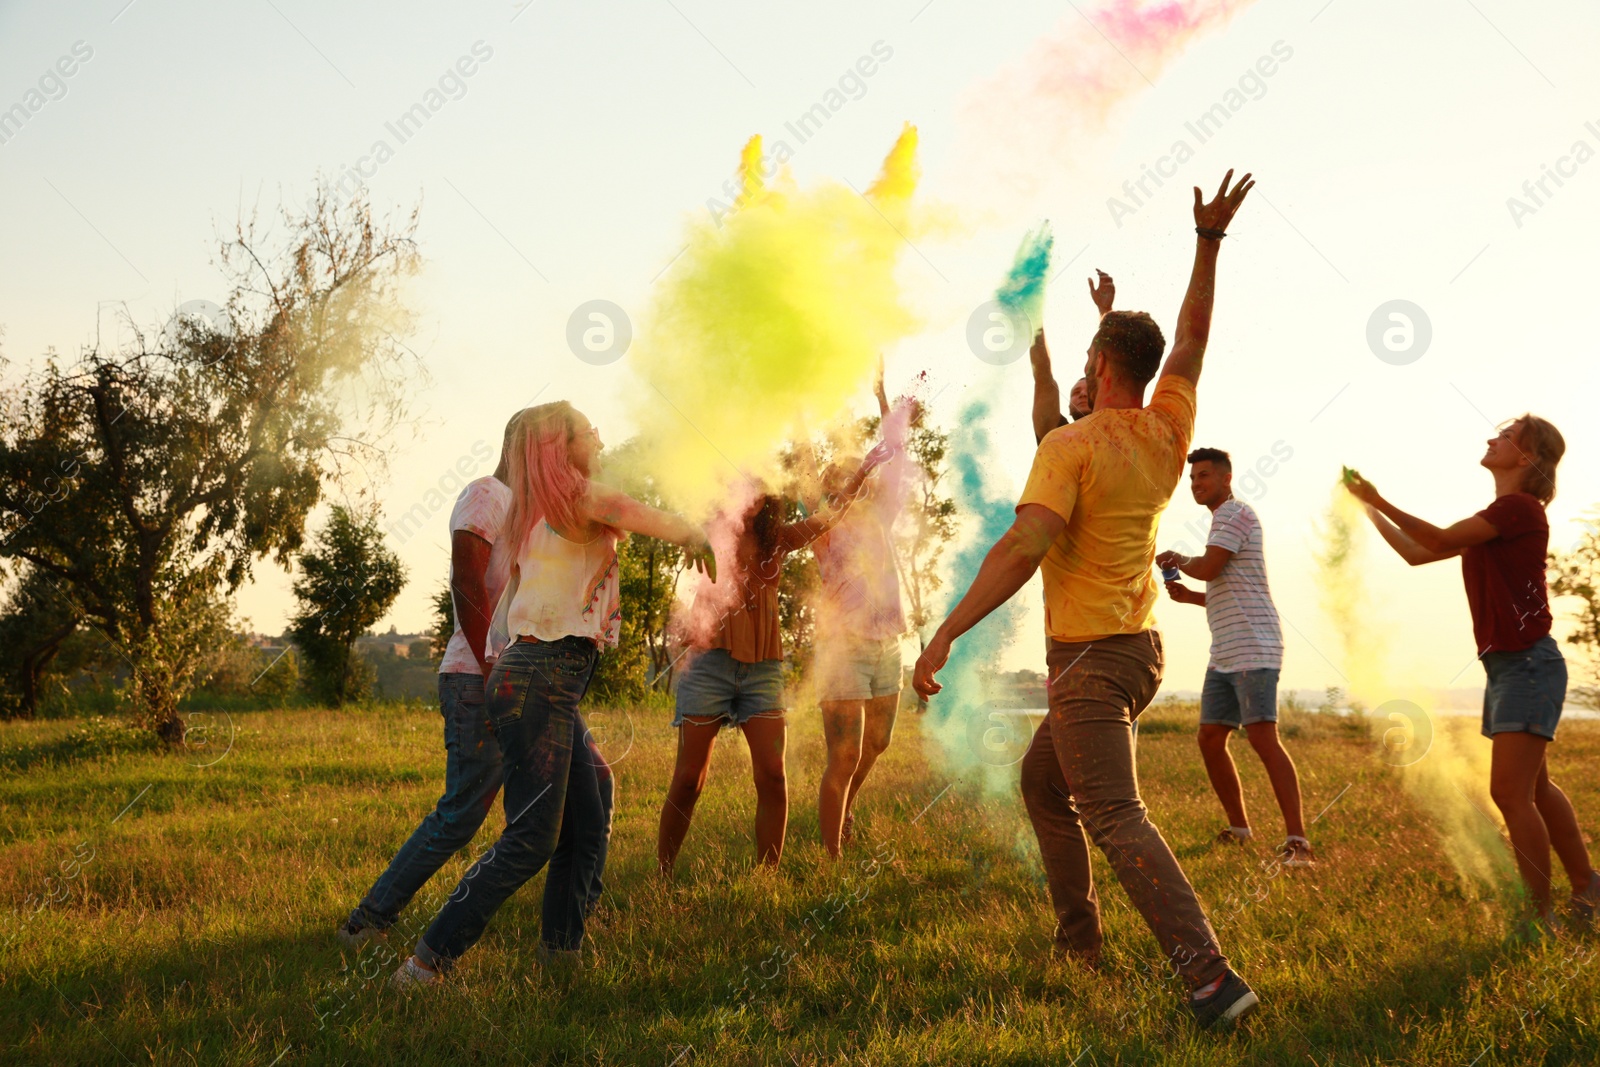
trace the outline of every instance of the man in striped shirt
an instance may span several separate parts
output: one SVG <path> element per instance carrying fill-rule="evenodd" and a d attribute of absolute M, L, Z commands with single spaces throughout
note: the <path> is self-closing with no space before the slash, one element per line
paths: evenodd
<path fill-rule="evenodd" d="M 1251 507 L 1231 495 L 1231 458 L 1222 450 L 1201 447 L 1188 455 L 1193 498 L 1214 513 L 1204 556 L 1191 557 L 1170 551 L 1157 555 L 1158 565 L 1206 582 L 1206 592 L 1191 590 L 1175 579 L 1165 584 L 1174 601 L 1205 606 L 1212 642 L 1202 695 L 1198 742 L 1210 781 L 1231 823 L 1217 837 L 1223 843 L 1241 843 L 1251 836 L 1238 773 L 1227 748 L 1230 735 L 1242 726 L 1268 774 L 1288 832 L 1278 855 L 1287 866 L 1308 866 L 1315 860 L 1304 829 L 1297 771 L 1277 734 L 1277 688 L 1283 653 L 1281 629 L 1268 586 L 1259 518 Z"/>

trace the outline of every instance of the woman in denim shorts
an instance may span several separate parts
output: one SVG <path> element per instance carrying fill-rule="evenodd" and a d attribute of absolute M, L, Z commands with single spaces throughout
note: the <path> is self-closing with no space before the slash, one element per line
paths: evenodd
<path fill-rule="evenodd" d="M 797 522 L 783 522 L 784 499 L 770 494 L 757 496 L 739 517 L 732 572 L 725 590 L 700 589 L 691 618 L 705 621 L 690 624 L 692 653 L 677 685 L 674 725 L 679 731 L 676 762 L 661 814 L 658 835 L 658 864 L 663 876 L 671 874 L 705 783 L 716 734 L 724 726 L 738 726 L 749 745 L 756 795 L 755 842 L 758 862 L 776 866 L 782 855 L 787 823 L 785 695 L 778 592 L 783 560 L 835 526 L 869 474 L 892 453 L 882 444 L 872 450 L 846 485 L 842 503 Z"/>
<path fill-rule="evenodd" d="M 1555 736 L 1567 687 L 1567 668 L 1552 631 L 1545 576 L 1549 528 L 1544 510 L 1555 494 L 1557 466 L 1565 450 L 1563 437 L 1549 421 L 1527 414 L 1508 423 L 1490 441 L 1480 464 L 1494 475 L 1496 498 L 1487 509 L 1444 529 L 1398 510 L 1354 471 L 1345 480 L 1385 540 L 1412 566 L 1460 556 L 1476 642 L 1487 675 L 1482 732 L 1492 743 L 1490 792 L 1505 821 L 1521 874 L 1542 925 L 1553 924 L 1551 850 L 1553 846 L 1572 885 L 1572 911 L 1580 921 L 1589 922 L 1600 902 L 1600 879 L 1594 871 L 1572 805 L 1547 772 L 1546 749 Z"/>

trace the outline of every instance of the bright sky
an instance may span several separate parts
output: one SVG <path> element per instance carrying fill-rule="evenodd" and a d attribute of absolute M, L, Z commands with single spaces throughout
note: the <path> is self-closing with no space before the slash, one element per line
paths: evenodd
<path fill-rule="evenodd" d="M 250 207 L 303 202 L 318 172 L 335 176 L 385 139 L 395 151 L 367 180 L 376 206 L 422 206 L 418 347 L 435 379 L 378 495 L 393 520 L 457 467 L 488 474 L 505 418 L 528 397 L 573 399 L 615 444 L 630 434 L 621 397 L 638 386 L 625 359 L 598 367 L 575 358 L 564 339 L 572 310 L 594 298 L 638 310 L 681 246 L 685 220 L 719 192 L 752 132 L 778 138 L 863 56 L 891 54 L 792 160 L 798 180 L 845 179 L 864 188 L 905 119 L 921 126 L 926 195 L 991 212 L 975 232 L 906 250 L 904 273 L 930 329 L 888 356 L 890 387 L 928 369 L 947 419 L 964 391 L 1003 378 L 993 478 L 1020 488 L 1031 456 L 1026 360 L 998 370 L 975 359 L 963 340 L 967 315 L 991 295 L 1024 228 L 1050 217 L 1064 271 L 1047 298 L 1047 322 L 1064 380 L 1074 375 L 1094 320 L 1082 280 L 1096 266 L 1116 275 L 1120 307 L 1149 309 L 1170 333 L 1193 253 L 1188 185 L 1214 186 L 1230 165 L 1259 178 L 1225 247 L 1195 443 L 1230 449 L 1240 470 L 1262 456 L 1288 456 L 1245 492 L 1266 524 L 1270 576 L 1287 635 L 1284 685 L 1340 685 L 1342 653 L 1318 606 L 1311 546 L 1341 462 L 1358 467 L 1404 508 L 1444 523 L 1486 506 L 1493 486 L 1476 464 L 1494 422 L 1530 409 L 1557 423 L 1570 446 L 1552 516 L 1554 545 L 1573 543 L 1577 517 L 1600 498 L 1590 341 L 1577 313 L 1592 303 L 1600 225 L 1600 74 L 1588 53 L 1600 30 L 1600 10 L 1575 2 L 1517 5 L 1505 0 L 1264 0 L 1193 46 L 1112 114 L 1109 129 L 1060 151 L 961 125 L 959 102 L 1075 10 L 1032 0 L 996 5 L 960 0 L 774 7 L 707 0 L 635 0 L 619 3 L 320 4 L 266 0 L 221 8 L 191 0 L 104 0 L 90 5 L 0 6 L 0 108 L 49 97 L 0 147 L 0 194 L 9 210 L 0 256 L 0 324 L 13 378 L 51 346 L 67 354 L 114 327 L 117 306 L 158 324 L 182 301 L 223 297 L 210 263 L 216 235 Z M 1457 567 L 1411 571 L 1385 550 L 1371 554 L 1372 624 L 1388 638 L 1394 675 L 1429 689 L 1481 685 Z M 430 530 L 397 544 L 412 581 L 383 628 L 422 629 L 447 560 L 444 510 Z M 1368 319 L 1390 300 L 1410 300 L 1431 322 L 1431 345 L 1406 365 L 1381 361 L 1367 343 Z M 1208 640 L 1201 611 L 1163 602 L 1170 688 L 1199 689 Z M 238 602 L 256 630 L 279 632 L 291 605 L 287 576 L 265 564 Z M 1280 63 L 1203 145 L 1187 127 L 1276 49 Z M 1106 205 L 1183 139 L 1193 152 L 1174 177 L 1119 220 Z M 471 73 L 405 144 L 386 129 L 466 56 Z M 975 178 L 991 160 L 1037 176 L 1035 196 L 1009 196 Z M 1163 546 L 1174 546 L 1204 514 L 1182 486 L 1163 523 Z M 1035 611 L 1007 665 L 1043 669 Z M 1509 196 L 1535 209 L 1514 219 Z"/>

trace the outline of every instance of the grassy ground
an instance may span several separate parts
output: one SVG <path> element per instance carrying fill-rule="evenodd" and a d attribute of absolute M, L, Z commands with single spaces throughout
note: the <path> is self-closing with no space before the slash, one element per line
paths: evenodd
<path fill-rule="evenodd" d="M 1101 863 L 1109 969 L 1098 977 L 1048 959 L 1051 920 L 1032 838 L 1014 792 L 989 797 L 925 754 L 917 717 L 907 716 L 861 807 L 861 839 L 845 865 L 826 865 L 814 838 L 821 747 L 815 710 L 791 716 L 791 840 L 780 871 L 751 870 L 751 788 L 744 745 L 725 734 L 674 884 L 653 877 L 654 828 L 674 744 L 664 711 L 610 711 L 593 716 L 617 762 L 619 807 L 593 966 L 563 980 L 537 969 L 538 880 L 511 900 L 445 989 L 403 998 L 382 982 L 471 857 L 459 857 L 409 910 L 391 946 L 343 956 L 331 932 L 437 795 L 441 770 L 437 712 L 418 705 L 339 713 L 284 711 L 215 716 L 201 746 L 182 754 L 141 750 L 111 729 L 64 722 L 0 726 L 0 999 L 0 1061 L 20 1063 L 186 1063 L 983 1064 L 1551 1064 L 1600 1062 L 1600 936 L 1530 945 L 1508 939 L 1516 899 L 1462 886 L 1418 807 L 1357 725 L 1328 715 L 1292 714 L 1286 721 L 1311 815 L 1330 807 L 1313 829 L 1321 865 L 1270 877 L 1259 865 L 1279 829 L 1260 765 L 1237 743 L 1248 798 L 1265 841 L 1253 851 L 1215 850 L 1205 843 L 1221 822 L 1192 742 L 1194 708 L 1153 708 L 1140 731 L 1142 782 L 1153 816 L 1186 866 L 1235 964 L 1260 991 L 1265 1007 L 1235 1035 L 1195 1034 L 1149 934 Z M 1553 761 L 1587 826 L 1600 826 L 1599 723 L 1567 723 Z"/>

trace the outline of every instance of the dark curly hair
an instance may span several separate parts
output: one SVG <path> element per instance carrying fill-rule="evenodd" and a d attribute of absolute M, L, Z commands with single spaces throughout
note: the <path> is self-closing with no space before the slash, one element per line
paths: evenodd
<path fill-rule="evenodd" d="M 774 494 L 766 494 L 757 498 L 753 505 L 754 510 L 748 521 L 748 527 L 755 538 L 762 557 L 769 558 L 775 554 L 777 548 L 778 532 L 784 521 L 784 501 L 782 497 Z"/>
<path fill-rule="evenodd" d="M 1144 312 L 1110 311 L 1103 317 L 1091 343 L 1091 352 L 1104 352 L 1117 376 L 1141 389 L 1157 374 L 1165 347 L 1165 338 L 1160 328 L 1151 316 Z"/>

